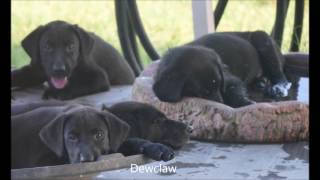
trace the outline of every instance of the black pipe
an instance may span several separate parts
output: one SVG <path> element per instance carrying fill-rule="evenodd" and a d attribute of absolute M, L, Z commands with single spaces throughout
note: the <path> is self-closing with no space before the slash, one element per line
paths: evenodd
<path fill-rule="evenodd" d="M 130 41 L 133 53 L 135 55 L 135 59 L 136 59 L 140 69 L 143 69 L 143 66 L 142 66 L 140 57 L 138 47 L 136 38 L 136 34 L 133 26 L 132 21 L 130 21 L 127 23 L 128 29 L 128 34 Z M 127 19 L 129 19 L 130 18 L 128 12 L 127 15 Z"/>
<path fill-rule="evenodd" d="M 228 2 L 228 0 L 219 0 L 215 8 L 214 13 L 214 20 L 215 28 L 216 30 L 218 26 L 222 16 L 224 12 L 226 6 Z"/>
<path fill-rule="evenodd" d="M 297 52 L 293 52 L 289 53 L 283 54 L 285 59 L 284 68 L 285 75 L 286 74 L 291 74 L 302 77 L 309 77 L 309 54 L 305 53 Z"/>
<path fill-rule="evenodd" d="M 292 36 L 291 43 L 290 51 L 296 52 L 299 51 L 299 47 L 301 38 L 303 25 L 304 9 L 304 0 L 296 0 L 295 3 L 295 16 L 294 21 L 293 32 Z"/>
<path fill-rule="evenodd" d="M 273 29 L 271 35 L 275 40 L 279 46 L 280 48 L 282 44 L 282 40 L 284 28 L 285 19 L 287 14 L 287 10 L 289 5 L 289 0 L 277 0 L 276 12 L 276 16 L 275 23 L 273 27 Z"/>
<path fill-rule="evenodd" d="M 126 1 L 122 0 L 115 0 L 115 8 L 117 25 L 118 33 L 121 46 L 125 59 L 126 59 L 133 70 L 136 76 L 137 76 L 140 74 L 141 70 L 138 65 L 130 43 L 127 26 L 128 21 L 126 11 Z"/>
<path fill-rule="evenodd" d="M 143 27 L 138 11 L 137 5 L 135 0 L 128 0 L 128 8 L 131 20 L 132 21 L 136 32 L 139 38 L 141 43 L 146 51 L 150 58 L 154 61 L 160 58 L 160 57 L 152 45 Z"/>

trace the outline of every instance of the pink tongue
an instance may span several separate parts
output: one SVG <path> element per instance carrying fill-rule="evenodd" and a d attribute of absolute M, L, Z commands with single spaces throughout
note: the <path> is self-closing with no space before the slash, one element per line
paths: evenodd
<path fill-rule="evenodd" d="M 68 82 L 67 77 L 61 78 L 57 78 L 51 77 L 51 82 L 55 88 L 60 89 L 64 88 Z"/>

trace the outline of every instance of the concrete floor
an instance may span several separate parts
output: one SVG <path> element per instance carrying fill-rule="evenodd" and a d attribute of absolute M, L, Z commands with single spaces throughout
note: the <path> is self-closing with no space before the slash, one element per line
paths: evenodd
<path fill-rule="evenodd" d="M 104 172 L 96 175 L 94 179 L 180 179 L 259 179 L 263 180 L 272 179 L 308 179 L 309 157 L 309 147 L 307 142 L 301 142 L 286 144 L 281 144 L 259 145 L 254 144 L 250 145 L 238 144 L 225 144 L 207 143 L 195 141 L 191 141 L 180 150 L 176 152 L 176 156 L 173 160 L 166 162 L 154 162 L 143 166 L 146 167 L 156 167 L 160 165 L 165 165 L 169 167 L 176 167 L 176 172 L 161 172 L 157 169 L 153 172 L 133 172 L 136 170 L 129 168 Z"/>
<path fill-rule="evenodd" d="M 192 140 L 180 150 L 176 152 L 176 156 L 173 160 L 166 162 L 153 162 L 145 165 L 144 167 L 156 167 L 160 165 L 170 167 L 176 167 L 176 172 L 159 172 L 139 173 L 130 172 L 130 168 L 123 169 L 104 172 L 88 176 L 80 176 L 75 179 L 260 179 L 265 180 L 272 179 L 309 179 L 309 147 L 308 142 L 301 142 L 282 144 L 235 144 L 207 143 Z M 78 98 L 72 101 L 89 103 L 100 107 L 102 103 L 109 105 L 121 101 L 130 100 L 131 94 L 131 86 L 122 86 L 113 88 L 108 93 L 101 93 L 89 96 Z M 42 89 L 29 89 L 22 91 L 16 91 L 11 94 L 15 97 L 14 103 L 36 101 L 41 100 L 41 95 Z M 298 101 L 309 102 L 309 81 L 305 78 L 301 78 L 298 96 Z"/>

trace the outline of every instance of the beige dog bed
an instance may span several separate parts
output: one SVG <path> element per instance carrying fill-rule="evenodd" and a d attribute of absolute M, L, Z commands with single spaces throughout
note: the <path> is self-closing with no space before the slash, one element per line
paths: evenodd
<path fill-rule="evenodd" d="M 193 126 L 194 130 L 192 137 L 196 139 L 211 141 L 238 142 L 283 142 L 303 140 L 307 140 L 309 136 L 309 106 L 305 103 L 292 100 L 288 101 L 274 102 L 263 102 L 239 108 L 233 108 L 220 103 L 198 98 L 185 98 L 181 101 L 177 103 L 171 103 L 161 102 L 155 95 L 152 89 L 153 80 L 153 76 L 156 71 L 159 61 L 156 61 L 147 67 L 135 81 L 132 91 L 132 96 L 133 100 L 150 104 L 154 106 L 166 114 L 169 118 L 189 124 Z"/>

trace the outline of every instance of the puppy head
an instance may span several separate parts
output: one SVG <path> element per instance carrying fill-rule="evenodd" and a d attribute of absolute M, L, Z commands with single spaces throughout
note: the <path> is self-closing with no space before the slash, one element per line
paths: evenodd
<path fill-rule="evenodd" d="M 92 37 L 86 32 L 80 28 L 76 25 L 72 25 L 67 23 L 63 21 L 53 21 L 44 26 L 40 26 L 28 35 L 22 42 L 23 47 L 27 53 L 31 58 L 31 64 L 35 66 L 39 66 L 43 69 L 47 76 L 48 81 L 51 86 L 57 89 L 63 89 L 68 83 L 68 81 L 74 69 L 77 65 L 81 59 L 85 59 L 85 56 L 88 55 L 92 48 L 94 41 Z"/>
<path fill-rule="evenodd" d="M 76 163 L 83 162 L 94 161 L 101 155 L 116 152 L 119 147 L 126 137 L 129 131 L 129 125 L 123 122 L 113 115 L 107 112 L 102 112 L 89 107 L 83 107 L 72 108 L 66 112 L 63 113 L 44 127 L 41 130 L 39 135 L 42 141 L 59 157 L 67 156 L 71 164 L 72 163 Z"/>
<path fill-rule="evenodd" d="M 175 149 L 179 149 L 180 148 L 188 142 L 191 134 L 193 130 L 192 126 L 187 125 L 184 123 L 177 121 L 169 119 L 168 118 L 164 116 L 164 117 L 156 119 L 154 122 L 156 125 L 157 123 L 161 130 L 161 137 L 158 142 L 169 146 Z"/>
<path fill-rule="evenodd" d="M 224 93 L 225 89 L 224 81 L 224 77 L 221 60 L 217 53 L 213 50 L 202 46 L 181 46 L 170 50 L 163 56 L 158 68 L 157 72 L 154 78 L 155 82 L 153 86 L 153 90 L 158 98 L 162 101 L 171 102 L 177 102 L 184 96 L 191 96 L 200 97 L 221 102 L 223 102 L 221 93 Z"/>
<path fill-rule="evenodd" d="M 152 106 L 148 104 L 136 102 L 125 102 L 113 106 L 108 109 L 120 118 L 128 122 L 130 121 L 136 127 L 138 127 L 139 133 L 143 138 L 156 142 L 162 143 L 170 146 L 173 148 L 179 148 L 187 143 L 192 132 L 192 128 L 181 122 L 176 121 L 169 119 L 161 112 Z"/>

